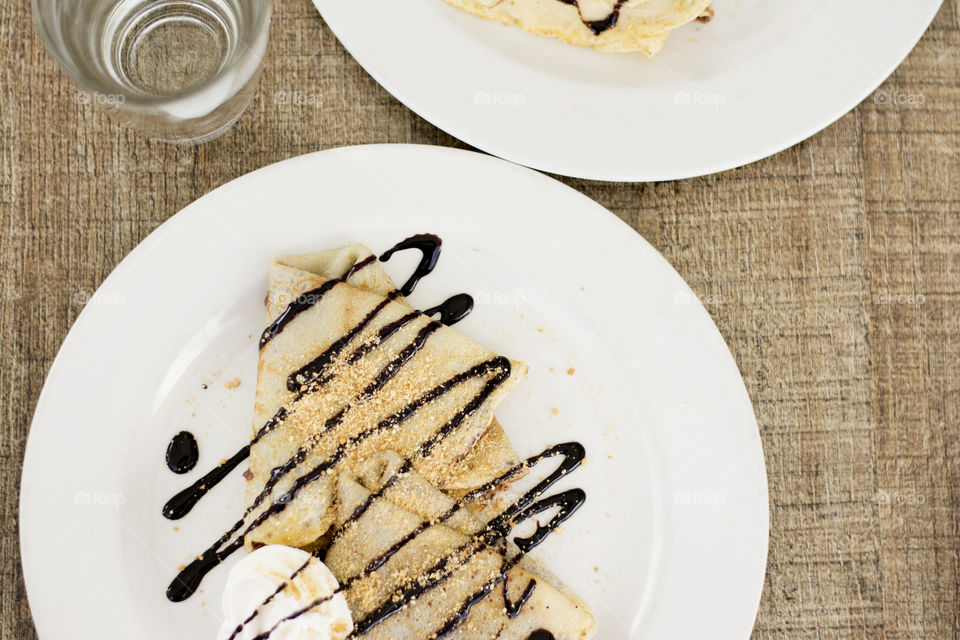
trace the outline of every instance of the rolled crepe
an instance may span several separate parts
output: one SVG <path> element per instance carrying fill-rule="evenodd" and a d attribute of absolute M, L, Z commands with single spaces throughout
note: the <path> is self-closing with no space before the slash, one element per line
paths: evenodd
<path fill-rule="evenodd" d="M 366 264 L 353 272 L 347 280 L 353 286 L 386 296 L 397 290 L 396 286 L 370 249 L 363 245 L 356 244 L 344 248 L 302 255 L 286 256 L 276 259 L 274 263 L 331 279 L 342 278 L 357 265 Z M 462 459 L 455 463 L 441 487 L 446 490 L 464 492 L 484 484 L 501 475 L 519 463 L 519 458 L 503 428 L 494 416 L 489 427 L 473 449 Z M 255 420 L 260 421 L 265 418 L 259 412 Z M 406 302 L 401 296 L 398 301 Z"/>
<path fill-rule="evenodd" d="M 713 0 L 462 0 L 446 0 L 451 4 L 480 17 L 515 25 L 534 34 L 551 36 L 572 44 L 608 51 L 627 52 L 640 51 L 652 56 L 662 49 L 673 29 L 697 19 L 706 12 Z"/>
<path fill-rule="evenodd" d="M 484 524 L 466 505 L 449 515 L 457 503 L 415 472 L 405 470 L 403 457 L 389 450 L 367 460 L 356 476 L 340 475 L 338 480 L 337 531 L 324 561 L 342 584 L 360 638 L 426 640 L 442 635 L 446 638 L 488 640 L 527 640 L 534 631 L 547 631 L 557 640 L 584 640 L 593 636 L 596 627 L 589 606 L 520 555 L 519 549 L 502 538 L 483 541 Z"/>
<path fill-rule="evenodd" d="M 261 340 L 254 427 L 247 486 L 246 545 L 283 544 L 304 548 L 317 546 L 334 521 L 337 477 L 384 449 L 396 450 L 435 486 L 454 492 L 479 486 L 517 463 L 516 454 L 493 415 L 493 409 L 526 371 L 526 364 L 501 357 L 450 328 L 412 310 L 366 247 L 355 245 L 341 250 L 281 258 L 270 264 L 266 330 Z"/>

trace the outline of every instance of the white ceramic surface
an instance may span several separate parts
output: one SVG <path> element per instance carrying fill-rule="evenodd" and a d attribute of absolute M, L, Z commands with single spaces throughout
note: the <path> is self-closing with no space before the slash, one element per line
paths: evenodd
<path fill-rule="evenodd" d="M 912 49 L 941 5 L 941 0 L 876 0 L 868 5 L 856 0 L 809 0 L 790 2 L 763 0 L 715 0 L 716 17 L 709 25 L 689 24 L 675 32 L 664 51 L 650 60 L 642 54 L 607 54 L 576 47 L 477 18 L 437 0 L 313 0 L 326 21 L 353 56 L 384 87 L 422 117 L 469 144 L 503 158 L 552 173 L 600 180 L 647 181 L 687 178 L 733 168 L 769 156 L 808 137 L 835 121 L 874 91 Z M 892 92 L 875 97 L 907 106 L 918 97 Z"/>
<path fill-rule="evenodd" d="M 266 263 L 276 255 L 364 242 L 379 252 L 411 233 L 430 231 L 445 239 L 440 264 L 411 297 L 415 305 L 430 305 L 463 290 L 476 297 L 476 309 L 458 328 L 498 351 L 531 363 L 530 374 L 506 400 L 497 414 L 521 453 L 531 454 L 552 443 L 575 439 L 587 446 L 588 462 L 556 487 L 581 486 L 589 496 L 583 508 L 534 553 L 594 606 L 602 640 L 630 638 L 744 640 L 753 625 L 765 568 L 769 519 L 764 461 L 751 404 L 728 348 L 703 308 L 677 274 L 642 238 L 597 204 L 552 179 L 488 156 L 434 147 L 374 146 L 328 151 L 293 159 L 247 175 L 201 198 L 160 227 L 125 259 L 94 294 L 73 296 L 86 304 L 51 368 L 30 431 L 21 489 L 21 544 L 28 597 L 43 640 L 110 639 L 210 639 L 220 623 L 220 592 L 233 558 L 207 578 L 200 593 L 183 604 L 171 604 L 163 592 L 178 569 L 238 518 L 242 505 L 242 479 L 237 471 L 183 519 L 173 523 L 160 517 L 164 500 L 244 444 L 250 435 L 258 336 L 262 328 Z M 197 469 L 185 476 L 173 475 L 163 463 L 168 438 L 184 428 L 197 434 L 202 455 Z M 400 280 L 416 262 L 413 255 L 399 255 L 386 266 Z"/>

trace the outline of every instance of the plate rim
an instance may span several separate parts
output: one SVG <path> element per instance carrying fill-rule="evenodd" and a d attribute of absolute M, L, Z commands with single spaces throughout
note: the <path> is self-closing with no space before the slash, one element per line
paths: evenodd
<path fill-rule="evenodd" d="M 477 152 L 433 145 L 399 144 L 373 144 L 333 148 L 285 159 L 240 176 L 204 194 L 172 215 L 153 230 L 119 261 L 97 288 L 95 294 L 108 290 L 114 279 L 131 267 L 139 253 L 150 250 L 152 245 L 162 240 L 172 227 L 183 222 L 190 216 L 205 210 L 197 204 L 203 200 L 220 197 L 235 183 L 255 174 L 264 176 L 289 166 L 311 162 L 314 157 L 384 152 L 401 154 L 406 153 L 468 158 L 497 166 L 566 193 L 569 197 L 582 201 L 584 209 L 588 208 L 630 237 L 630 242 L 658 262 L 668 275 L 680 284 L 685 292 L 693 296 L 692 303 L 713 334 L 712 341 L 718 340 L 723 349 L 724 365 L 734 367 L 741 392 L 738 404 L 744 404 L 751 418 L 751 441 L 763 470 L 756 480 L 761 483 L 762 507 L 765 514 L 763 525 L 762 571 L 754 580 L 754 595 L 750 602 L 750 610 L 754 612 L 746 631 L 746 638 L 753 627 L 762 595 L 769 549 L 770 511 L 768 473 L 755 411 L 741 372 L 727 343 L 712 318 L 680 275 L 659 251 L 641 235 L 607 209 L 581 192 L 537 171 Z M 26 502 L 24 483 L 38 465 L 34 435 L 41 408 L 51 401 L 52 388 L 57 375 L 75 342 L 80 339 L 78 327 L 82 330 L 95 313 L 92 306 L 84 306 L 65 336 L 49 368 L 31 418 L 20 478 L 17 519 L 19 527 L 20 565 L 32 618 L 39 634 L 39 623 L 32 615 L 34 599 L 40 588 L 25 567 L 24 543 L 27 532 L 24 517 Z"/>

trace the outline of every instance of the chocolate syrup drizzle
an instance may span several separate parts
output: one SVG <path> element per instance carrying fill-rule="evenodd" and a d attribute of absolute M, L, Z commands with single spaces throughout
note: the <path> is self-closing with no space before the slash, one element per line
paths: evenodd
<path fill-rule="evenodd" d="M 599 20 L 593 20 L 591 21 L 584 19 L 578 0 L 558 0 L 562 3 L 576 7 L 581 20 L 588 29 L 597 37 L 606 31 L 616 26 L 620 16 L 621 10 L 627 0 L 618 0 L 607 17 Z"/>
<path fill-rule="evenodd" d="M 377 257 L 374 255 L 370 255 L 352 266 L 342 278 L 345 282 L 361 270 L 377 261 Z"/>
<path fill-rule="evenodd" d="M 349 452 L 369 438 L 395 430 L 420 409 L 470 379 L 487 376 L 484 386 L 449 422 L 427 439 L 380 490 L 369 497 L 334 534 L 334 540 L 354 522 L 404 474 L 413 470 L 413 460 L 428 457 L 438 445 L 460 427 L 510 375 L 510 361 L 499 356 L 479 364 L 434 387 L 396 413 L 340 444 L 331 456 L 294 481 L 293 486 L 249 523 L 246 518 L 270 496 L 279 481 L 305 461 L 315 442 L 303 446 L 286 462 L 273 469 L 264 487 L 240 519 L 211 546 L 176 576 L 167 589 L 167 598 L 178 603 L 194 593 L 205 575 L 242 546 L 245 536 L 285 508 L 299 492 L 341 462 Z M 501 545 L 516 525 L 546 510 L 558 509 L 553 518 L 528 537 L 513 539 L 519 551 L 512 559 L 505 558 L 501 572 L 468 599 L 461 608 L 433 637 L 441 638 L 463 623 L 473 605 L 487 596 L 528 551 L 535 547 L 582 505 L 586 495 L 577 488 L 540 500 L 541 494 L 584 460 L 584 449 L 576 442 L 552 447 L 531 458 L 491 482 L 467 494 L 447 512 L 434 521 L 424 523 L 366 566 L 362 573 L 345 581 L 338 593 L 387 562 L 398 550 L 429 528 L 446 521 L 468 503 L 508 481 L 543 459 L 561 454 L 564 458 L 558 469 L 485 526 L 479 537 L 451 556 L 467 550 L 472 555 L 494 544 Z M 284 421 L 297 402 L 334 378 L 326 369 L 397 295 L 409 295 L 421 278 L 433 271 L 440 251 L 440 238 L 424 233 L 400 242 L 379 258 L 386 261 L 398 250 L 417 248 L 424 255 L 411 278 L 314 360 L 289 376 L 287 388 L 298 392 L 289 408 L 282 408 L 253 436 L 252 446 Z M 469 314 L 474 300 L 462 293 L 427 311 L 423 315 L 440 315 L 440 322 L 431 321 L 387 364 L 354 401 L 378 392 L 424 345 L 429 337 L 443 324 L 453 324 Z M 164 516 L 174 520 L 184 516 L 207 492 L 250 455 L 249 445 L 172 498 L 163 508 Z M 297 298 L 264 332 L 259 343 L 262 348 L 290 322 L 322 299 L 327 292 L 376 260 L 372 255 L 354 265 L 342 278 L 331 280 Z M 356 624 L 355 635 L 382 622 L 401 606 L 450 577 L 456 568 L 437 574 L 445 565 L 441 563 L 427 574 L 437 576 L 432 582 L 410 585 L 383 607 Z M 420 315 L 414 311 L 382 327 L 373 338 L 355 348 L 345 361 L 352 365 Z M 537 586 L 532 579 L 516 602 L 510 602 L 504 588 L 504 605 L 510 618 L 516 617 Z M 271 630 L 256 637 L 265 640 L 276 627 L 331 599 L 321 598 L 277 623 Z M 330 417 L 317 437 L 339 425 L 352 402 Z M 541 629 L 530 636 L 531 640 L 548 640 L 553 636 Z M 259 609 L 234 630 L 231 639 L 256 617 Z M 286 588 L 287 581 L 267 599 L 266 604 Z M 291 581 L 306 568 L 306 563 L 290 577 Z"/>
<path fill-rule="evenodd" d="M 499 584 L 506 581 L 507 574 L 522 558 L 522 553 L 511 559 L 505 559 L 499 573 L 470 596 L 456 613 L 448 619 L 440 629 L 432 636 L 435 640 L 444 637 L 453 631 L 466 620 L 473 606 L 485 598 Z M 510 604 L 506 595 L 506 586 L 504 592 L 504 599 L 509 618 L 515 617 L 532 592 L 536 582 L 532 580 L 525 593 L 523 601 L 518 607 L 516 613 L 509 615 Z"/>
<path fill-rule="evenodd" d="M 302 294 L 287 306 L 277 319 L 272 322 L 264 331 L 259 342 L 260 349 L 264 348 L 266 344 L 282 331 L 292 320 L 318 303 L 324 295 L 337 285 L 343 282 L 342 278 L 328 280 L 318 287 Z"/>
<path fill-rule="evenodd" d="M 170 520 L 177 520 L 185 516 L 205 495 L 234 469 L 249 456 L 251 446 L 247 445 L 231 457 L 223 462 L 192 484 L 176 494 L 163 506 L 162 513 L 164 517 Z"/>
<path fill-rule="evenodd" d="M 534 466 L 545 459 L 557 456 L 563 456 L 563 460 L 556 470 L 541 481 L 502 514 L 506 519 L 498 525 L 502 529 L 504 523 L 570 472 L 579 467 L 585 457 L 585 449 L 578 443 L 572 442 L 553 446 L 515 466 L 497 478 L 473 490 L 464 496 L 434 522 L 426 522 L 370 563 L 364 570 L 364 574 L 373 572 L 387 561 L 404 545 L 422 533 L 431 526 L 444 523 L 456 514 L 463 506 L 478 500 L 491 491 L 517 477 L 525 470 Z M 334 535 L 333 542 L 349 527 L 359 519 L 374 500 L 379 498 L 405 474 L 412 470 L 413 464 L 411 460 L 407 460 L 381 487 L 379 491 L 373 494 L 353 512 Z"/>
<path fill-rule="evenodd" d="M 350 405 L 358 401 L 371 396 L 388 382 L 402 366 L 407 361 L 425 344 L 427 337 L 439 327 L 438 323 L 431 322 L 418 333 L 413 342 L 409 344 L 389 363 L 381 370 L 376 379 L 346 406 L 342 408 L 326 421 L 323 429 L 304 445 L 298 448 L 297 452 L 285 463 L 271 470 L 271 475 L 260 494 L 256 498 L 248 509 L 247 514 L 260 505 L 265 498 L 269 496 L 276 484 L 291 471 L 302 463 L 320 438 L 325 434 L 340 424 Z"/>
<path fill-rule="evenodd" d="M 238 634 L 242 633 L 243 628 L 255 619 L 263 608 L 269 604 L 275 598 L 286 589 L 288 585 L 292 584 L 301 573 L 306 570 L 313 558 L 308 558 L 299 568 L 270 595 L 253 612 L 236 627 L 228 638 L 228 640 L 234 640 Z M 267 634 L 267 637 L 277 626 L 276 624 Z"/>
<path fill-rule="evenodd" d="M 531 596 L 537 584 L 535 579 L 531 579 L 528 583 L 520 597 L 516 602 L 511 602 L 508 597 L 506 591 L 506 586 L 504 593 L 504 602 L 506 611 L 509 619 L 514 619 L 520 612 Z"/>
<path fill-rule="evenodd" d="M 290 375 L 287 381 L 287 388 L 291 391 L 297 391 L 307 384 L 316 380 L 339 355 L 347 345 L 351 342 L 400 294 L 395 291 L 390 294 L 364 317 L 361 321 L 340 338 L 335 341 L 319 356 Z"/>
<path fill-rule="evenodd" d="M 273 625 L 269 630 L 254 637 L 253 640 L 266 640 L 278 627 L 286 622 L 299 618 L 302 615 L 332 599 L 337 594 L 332 595 L 316 599 L 311 603 L 289 615 L 283 618 Z"/>
<path fill-rule="evenodd" d="M 440 254 L 442 241 L 438 236 L 431 234 L 417 234 L 403 240 L 385 252 L 380 257 L 380 261 L 384 262 L 388 260 L 398 251 L 409 249 L 416 249 L 422 252 L 422 258 L 413 273 L 400 289 L 401 294 L 409 297 L 421 279 L 432 272 L 436 265 Z"/>
<path fill-rule="evenodd" d="M 173 472 L 179 474 L 184 474 L 195 468 L 199 455 L 199 450 L 196 438 L 192 433 L 185 431 L 181 431 L 174 436 L 169 443 L 166 452 L 166 462 L 169 469 Z"/>

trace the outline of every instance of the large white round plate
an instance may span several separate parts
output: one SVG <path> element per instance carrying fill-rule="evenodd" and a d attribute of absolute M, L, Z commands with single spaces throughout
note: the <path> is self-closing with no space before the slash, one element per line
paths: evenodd
<path fill-rule="evenodd" d="M 313 0 L 325 20 L 354 57 L 385 88 L 422 117 L 470 145 L 509 160 L 552 173 L 599 180 L 648 181 L 688 178 L 737 167 L 776 153 L 808 137 L 835 121 L 875 90 L 912 49 L 941 5 L 941 0 L 877 0 L 868 4 L 849 0 L 807 0 L 803 2 L 775 2 L 768 0 L 715 0 L 716 18 L 707 25 L 690 24 L 676 31 L 664 51 L 651 60 L 642 54 L 606 54 L 572 46 L 474 17 L 439 0 Z M 916 98 L 892 93 L 877 99 L 910 101 Z"/>
<path fill-rule="evenodd" d="M 138 246 L 89 299 L 50 370 L 31 428 L 22 480 L 21 541 L 27 592 L 40 637 L 49 640 L 84 638 L 212 639 L 220 622 L 220 594 L 230 563 L 212 572 L 197 595 L 181 605 L 168 602 L 163 592 L 179 567 L 201 551 L 236 519 L 242 507 L 242 478 L 238 472 L 213 490 L 186 518 L 173 523 L 160 517 L 164 500 L 247 442 L 250 433 L 258 338 L 264 321 L 265 265 L 274 256 L 362 242 L 379 251 L 415 232 L 433 231 L 445 239 L 440 264 L 411 297 L 416 305 L 431 305 L 455 292 L 468 291 L 479 303 L 458 329 L 501 352 L 530 362 L 530 372 L 497 412 L 519 451 L 529 455 L 552 443 L 578 439 L 588 448 L 588 463 L 562 481 L 587 491 L 585 506 L 534 553 L 595 608 L 600 638 L 745 639 L 756 614 L 765 566 L 768 526 L 765 469 L 757 425 L 739 373 L 722 338 L 689 288 L 654 249 L 606 210 L 566 186 L 529 170 L 481 154 L 419 146 L 369 146 L 328 151 L 269 166 L 218 189 L 181 211 Z M 197 434 L 202 454 L 197 469 L 184 477 L 172 474 L 163 463 L 167 441 L 182 428 Z M 399 279 L 412 267 L 414 256 L 405 254 L 385 265 Z"/>

